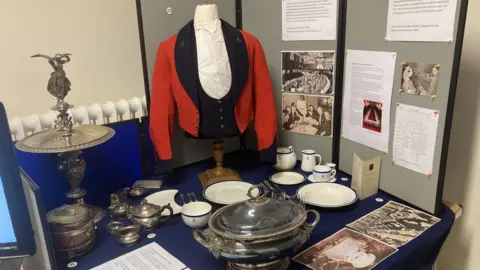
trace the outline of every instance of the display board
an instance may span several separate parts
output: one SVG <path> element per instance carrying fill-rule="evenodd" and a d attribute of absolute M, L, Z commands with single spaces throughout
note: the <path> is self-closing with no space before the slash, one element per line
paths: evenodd
<path fill-rule="evenodd" d="M 139 10 L 139 16 L 141 43 L 144 43 L 144 66 L 145 72 L 144 76 L 148 78 L 147 91 L 151 88 L 152 75 L 158 47 L 161 43 L 176 33 L 194 17 L 196 6 L 205 2 L 200 0 L 179 1 L 175 0 L 137 0 L 137 7 Z M 207 140 L 187 139 L 183 130 L 179 127 L 177 118 L 174 136 L 172 142 L 172 147 L 173 163 L 175 167 L 181 166 L 202 160 L 211 157 L 213 154 L 211 140 Z M 235 9 L 235 1 L 229 1 L 213 0 L 208 2 L 217 5 L 220 17 L 235 27 L 236 22 Z M 225 152 L 235 151 L 239 149 L 239 138 L 230 138 L 225 140 L 224 146 Z"/>
<path fill-rule="evenodd" d="M 277 140 L 278 146 L 294 146 L 298 159 L 301 159 L 301 150 L 312 149 L 322 156 L 322 162 L 332 162 L 332 156 L 334 137 L 340 134 L 333 132 L 337 115 L 334 114 L 335 107 L 326 102 L 337 95 L 336 93 L 324 94 L 311 94 L 316 91 L 317 87 L 312 87 L 311 90 L 291 91 L 292 88 L 297 89 L 302 88 L 301 83 L 290 87 L 288 81 L 295 85 L 295 77 L 287 76 L 293 72 L 297 73 L 314 71 L 318 68 L 309 67 L 308 57 L 324 57 L 324 63 L 333 60 L 333 67 L 322 64 L 321 77 L 312 78 L 320 81 L 320 88 L 324 87 L 325 75 L 327 76 L 333 92 L 338 92 L 338 82 L 336 81 L 337 55 L 331 56 L 328 52 L 337 52 L 337 40 L 293 41 L 282 41 L 282 2 L 277 0 L 242 0 L 242 6 L 243 30 L 258 38 L 264 49 L 273 85 L 279 123 L 279 130 Z M 286 107 L 294 107 L 306 106 L 307 110 L 313 105 L 315 109 L 321 106 L 324 113 L 327 109 L 333 116 L 331 124 L 330 136 L 326 133 L 322 134 L 325 128 L 318 132 L 307 123 L 301 127 L 290 128 L 284 114 Z M 253 133 L 251 128 L 247 140 L 247 147 L 256 147 Z M 328 69 L 328 73 L 322 73 Z M 305 99 L 299 96 L 306 96 Z"/>
<path fill-rule="evenodd" d="M 392 92 L 391 108 L 383 108 L 390 110 L 390 133 L 387 153 L 378 151 L 345 138 L 340 138 L 340 156 L 339 169 L 351 174 L 354 153 L 365 159 L 378 156 L 382 157 L 380 188 L 389 193 L 432 213 L 439 214 L 442 208 L 441 203 L 446 162 L 456 85 L 462 45 L 467 5 L 467 0 L 458 0 L 456 12 L 453 39 L 449 42 L 405 42 L 389 41 L 386 32 L 389 5 L 389 1 L 383 0 L 347 0 L 346 50 L 360 50 L 390 52 L 396 53 L 395 73 Z M 438 111 L 438 125 L 434 147 L 432 174 L 422 174 L 395 164 L 392 156 L 396 121 L 396 106 L 399 103 Z M 403 62 L 411 62 L 436 64 L 440 69 L 440 75 L 438 79 L 436 96 L 417 96 L 398 91 L 402 86 Z"/>

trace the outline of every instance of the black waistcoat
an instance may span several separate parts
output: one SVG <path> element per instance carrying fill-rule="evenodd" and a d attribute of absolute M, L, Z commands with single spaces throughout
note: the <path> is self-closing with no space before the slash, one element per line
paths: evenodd
<path fill-rule="evenodd" d="M 221 99 L 215 99 L 208 96 L 200 85 L 199 90 L 199 109 L 201 117 L 200 121 L 199 134 L 199 138 L 226 138 L 240 135 L 236 120 L 234 111 L 235 105 L 233 100 L 231 90 L 226 96 Z"/>

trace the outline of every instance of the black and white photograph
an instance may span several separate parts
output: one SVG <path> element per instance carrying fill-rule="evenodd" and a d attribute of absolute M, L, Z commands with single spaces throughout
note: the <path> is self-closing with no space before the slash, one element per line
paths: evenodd
<path fill-rule="evenodd" d="M 310 51 L 300 52 L 293 51 L 291 52 L 282 52 L 282 91 L 285 92 L 295 93 L 311 95 L 333 95 L 334 87 L 333 83 L 334 71 L 334 67 L 335 51 Z"/>
<path fill-rule="evenodd" d="M 379 240 L 392 246 L 397 248 L 406 244 L 420 235 L 435 224 L 440 221 L 440 219 L 428 214 L 396 202 L 390 201 L 385 205 L 350 224 L 346 226 L 350 228 Z"/>
<path fill-rule="evenodd" d="M 310 135 L 325 136 L 332 136 L 333 107 L 333 96 L 311 96 L 291 94 L 284 94 L 282 98 L 282 104 L 283 130 Z"/>
<path fill-rule="evenodd" d="M 320 270 L 367 270 L 371 269 L 397 251 L 397 249 L 370 237 L 346 228 L 344 228 L 333 235 L 323 240 L 294 257 L 293 260 L 305 265 L 311 269 Z"/>
<path fill-rule="evenodd" d="M 428 64 L 409 62 L 402 62 L 402 73 L 401 88 L 404 93 L 413 94 L 411 95 L 431 96 L 436 95 L 437 91 L 437 86 L 439 78 L 440 72 L 440 66 L 436 64 Z"/>

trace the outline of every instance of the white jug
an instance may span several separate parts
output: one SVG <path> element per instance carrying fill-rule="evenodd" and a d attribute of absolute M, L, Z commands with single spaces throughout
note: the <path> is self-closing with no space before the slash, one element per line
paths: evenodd
<path fill-rule="evenodd" d="M 297 162 L 296 154 L 295 154 L 293 146 L 289 146 L 287 147 L 278 147 L 277 150 L 277 162 L 275 166 L 274 167 L 275 169 L 281 171 L 285 171 L 292 170 L 295 166 Z"/>
<path fill-rule="evenodd" d="M 303 150 L 302 153 L 302 158 L 301 169 L 306 172 L 312 172 L 313 168 L 318 165 L 321 164 L 322 159 L 321 155 L 317 154 L 316 155 L 314 150 Z"/>

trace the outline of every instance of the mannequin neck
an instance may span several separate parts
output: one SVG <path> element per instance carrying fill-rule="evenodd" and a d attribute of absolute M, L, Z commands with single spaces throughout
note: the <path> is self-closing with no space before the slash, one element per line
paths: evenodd
<path fill-rule="evenodd" d="M 218 11 L 217 6 L 214 4 L 202 4 L 204 5 L 199 5 L 196 7 L 194 19 L 194 24 L 207 24 L 215 22 L 219 20 Z"/>

